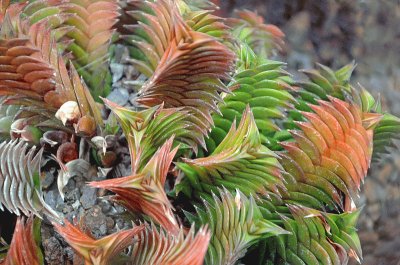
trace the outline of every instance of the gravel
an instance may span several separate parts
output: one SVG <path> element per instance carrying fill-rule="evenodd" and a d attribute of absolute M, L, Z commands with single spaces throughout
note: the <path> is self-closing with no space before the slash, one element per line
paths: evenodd
<path fill-rule="evenodd" d="M 100 238 L 106 235 L 109 226 L 107 225 L 110 221 L 107 222 L 107 218 L 105 214 L 102 211 L 101 207 L 97 205 L 96 205 L 87 211 L 86 211 L 83 217 L 86 228 L 87 228 L 95 238 Z"/>
<path fill-rule="evenodd" d="M 80 203 L 81 203 L 83 208 L 86 209 L 88 209 L 92 207 L 96 204 L 97 196 L 97 189 L 89 186 L 84 186 L 82 189 L 82 195 L 80 198 Z"/>
<path fill-rule="evenodd" d="M 123 106 L 128 102 L 129 96 L 128 90 L 123 88 L 117 88 L 119 89 L 114 89 L 107 97 L 107 99 L 119 105 Z"/>
<path fill-rule="evenodd" d="M 48 265 L 55 265 L 64 264 L 65 260 L 64 259 L 64 250 L 62 245 L 59 240 L 55 237 L 54 236 L 47 239 L 43 240 L 43 246 L 45 255 L 45 259 Z"/>

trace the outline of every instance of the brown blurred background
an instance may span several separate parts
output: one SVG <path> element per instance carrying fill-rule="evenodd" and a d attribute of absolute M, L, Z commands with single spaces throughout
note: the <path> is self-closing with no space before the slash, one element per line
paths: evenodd
<path fill-rule="evenodd" d="M 400 117 L 400 0 L 252 0 L 221 0 L 222 10 L 227 15 L 231 15 L 234 9 L 244 8 L 256 11 L 265 18 L 266 22 L 274 24 L 280 27 L 286 35 L 286 47 L 282 54 L 278 55 L 279 59 L 288 62 L 289 69 L 313 68 L 316 61 L 334 68 L 338 68 L 354 60 L 358 65 L 353 76 L 353 84 L 360 83 L 375 95 L 381 94 L 384 108 Z M 399 147 L 399 142 L 391 154 L 387 156 L 379 163 L 375 163 L 362 189 L 362 194 L 357 205 L 365 205 L 359 221 L 359 232 L 363 247 L 364 257 L 363 265 L 400 265 L 400 154 Z"/>

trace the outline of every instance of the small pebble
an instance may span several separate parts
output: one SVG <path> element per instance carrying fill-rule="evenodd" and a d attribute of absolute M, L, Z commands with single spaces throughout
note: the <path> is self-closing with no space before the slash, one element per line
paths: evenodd
<path fill-rule="evenodd" d="M 119 105 L 123 106 L 128 102 L 129 96 L 127 89 L 119 88 L 118 89 L 114 89 L 107 97 L 107 99 Z"/>

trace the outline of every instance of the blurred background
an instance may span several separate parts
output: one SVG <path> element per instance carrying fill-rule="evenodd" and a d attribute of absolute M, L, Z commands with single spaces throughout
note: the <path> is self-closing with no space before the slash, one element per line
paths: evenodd
<path fill-rule="evenodd" d="M 354 85 L 360 83 L 376 96 L 380 95 L 385 109 L 400 117 L 400 0 L 317 0 L 220 0 L 223 16 L 230 16 L 235 9 L 244 9 L 255 10 L 264 17 L 267 23 L 271 23 L 280 27 L 286 35 L 286 44 L 282 53 L 277 55 L 278 59 L 288 62 L 288 69 L 314 68 L 314 63 L 318 62 L 337 69 L 342 66 L 354 60 L 357 64 L 352 80 Z M 375 164 L 364 184 L 358 204 L 364 206 L 359 222 L 359 233 L 363 247 L 364 257 L 363 265 L 400 265 L 400 143 L 396 143 L 390 155 L 386 156 L 383 160 Z"/>

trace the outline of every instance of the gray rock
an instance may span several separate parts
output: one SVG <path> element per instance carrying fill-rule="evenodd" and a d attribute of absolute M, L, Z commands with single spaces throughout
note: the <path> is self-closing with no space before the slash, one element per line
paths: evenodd
<path fill-rule="evenodd" d="M 125 212 L 126 211 L 124 207 L 116 203 L 115 202 L 114 206 L 116 210 L 116 212 L 121 214 Z"/>
<path fill-rule="evenodd" d="M 132 223 L 130 222 L 128 222 L 122 218 L 117 218 L 115 221 L 115 225 L 113 229 L 112 228 L 112 232 L 115 232 L 120 230 L 129 229 L 132 227 Z"/>
<path fill-rule="evenodd" d="M 44 254 L 47 264 L 51 265 L 55 265 L 64 264 L 64 260 L 63 249 L 60 242 L 55 237 L 51 237 L 49 238 L 44 240 L 43 242 Z"/>
<path fill-rule="evenodd" d="M 138 105 L 137 104 L 136 99 L 137 101 L 138 95 L 137 97 L 137 93 L 132 93 L 129 98 L 129 102 L 134 106 Z"/>
<path fill-rule="evenodd" d="M 52 208 L 57 210 L 60 211 L 62 210 L 64 202 L 63 201 L 57 189 L 52 189 L 46 193 L 44 198 L 46 203 Z"/>
<path fill-rule="evenodd" d="M 110 67 L 112 74 L 113 78 L 112 82 L 114 83 L 121 79 L 124 73 L 124 66 L 122 64 L 116 63 L 112 63 L 111 62 Z"/>
<path fill-rule="evenodd" d="M 55 177 L 54 175 L 55 169 L 54 168 L 50 169 L 51 170 L 45 172 L 45 177 L 41 183 L 43 188 L 44 189 L 48 189 L 54 181 Z"/>
<path fill-rule="evenodd" d="M 106 220 L 107 229 L 109 232 L 113 230 L 111 229 L 113 229 L 115 224 L 114 220 L 110 217 L 107 217 Z"/>
<path fill-rule="evenodd" d="M 79 200 L 80 196 L 81 196 L 79 188 L 77 186 L 75 181 L 71 179 L 70 179 L 67 185 L 65 186 L 64 191 L 65 196 L 64 198 L 65 202 L 69 202 L 73 203 L 77 200 Z"/>
<path fill-rule="evenodd" d="M 129 80 L 133 80 L 134 79 L 140 74 L 136 68 L 131 65 L 125 65 L 124 70 L 125 77 Z"/>
<path fill-rule="evenodd" d="M 118 89 L 114 89 L 108 96 L 107 99 L 117 104 L 122 106 L 126 104 L 128 102 L 129 96 L 127 89 L 120 88 L 116 88 Z"/>
<path fill-rule="evenodd" d="M 101 207 L 103 213 L 107 213 L 111 211 L 110 210 L 112 209 L 112 207 L 111 203 L 107 200 L 102 200 L 99 202 L 99 206 Z"/>
<path fill-rule="evenodd" d="M 66 247 L 64 250 L 65 254 L 68 258 L 69 260 L 73 260 L 75 253 L 75 251 L 70 247 Z"/>
<path fill-rule="evenodd" d="M 86 226 L 95 238 L 100 238 L 104 236 L 107 232 L 107 224 L 106 215 L 103 214 L 101 209 L 99 205 L 95 205 L 85 213 L 84 218 Z"/>
<path fill-rule="evenodd" d="M 82 189 L 82 195 L 80 199 L 81 205 L 82 203 L 83 208 L 88 209 L 95 205 L 97 197 L 97 192 L 96 188 L 93 188 L 89 186 L 85 185 Z"/>
<path fill-rule="evenodd" d="M 129 52 L 126 46 L 120 44 L 116 44 L 118 45 L 115 45 L 114 55 L 114 59 L 117 63 L 121 63 L 121 61 L 125 58 L 129 57 Z"/>
<path fill-rule="evenodd" d="M 102 235 L 106 234 L 107 232 L 107 223 L 104 223 L 100 225 L 99 230 Z"/>
<path fill-rule="evenodd" d="M 75 217 L 76 215 L 76 211 L 75 211 L 73 206 L 71 205 L 64 205 L 63 209 L 62 210 L 63 214 L 67 215 L 68 216 Z"/>

